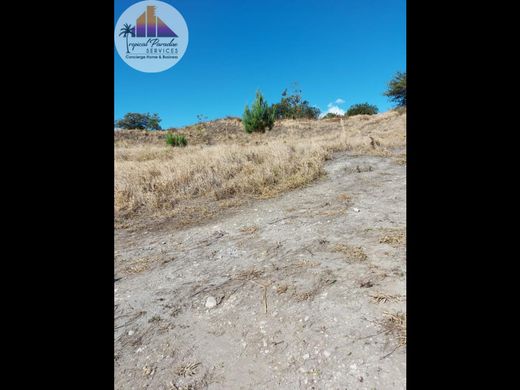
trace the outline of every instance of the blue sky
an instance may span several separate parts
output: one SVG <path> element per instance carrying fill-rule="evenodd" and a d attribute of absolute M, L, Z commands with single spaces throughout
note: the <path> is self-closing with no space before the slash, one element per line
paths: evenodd
<path fill-rule="evenodd" d="M 324 112 L 335 107 L 345 110 L 352 104 L 366 102 L 377 105 L 382 112 L 393 106 L 382 94 L 395 71 L 406 71 L 406 0 L 303 0 L 295 1 L 265 0 L 261 2 L 250 0 L 164 0 L 184 15 L 189 31 L 189 45 L 183 58 L 169 70 L 159 73 L 142 73 L 128 66 L 114 49 L 115 94 L 114 99 L 115 119 L 121 118 L 127 112 L 148 112 L 160 114 L 162 128 L 179 127 L 197 122 L 197 115 L 202 114 L 211 119 L 227 116 L 241 116 L 245 106 L 253 101 L 256 89 L 260 89 L 269 103 L 279 102 L 282 91 L 297 82 L 304 98 Z M 114 26 L 122 12 L 137 1 L 115 0 Z"/>

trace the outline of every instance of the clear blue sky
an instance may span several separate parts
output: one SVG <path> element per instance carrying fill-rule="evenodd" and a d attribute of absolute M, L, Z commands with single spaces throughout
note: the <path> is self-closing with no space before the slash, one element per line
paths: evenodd
<path fill-rule="evenodd" d="M 115 74 L 115 119 L 121 118 L 127 112 L 148 112 L 160 114 L 162 128 L 179 127 L 197 122 L 197 113 L 212 119 L 228 116 L 241 116 L 245 105 L 251 103 L 257 89 L 261 90 L 269 103 L 279 102 L 282 91 L 296 81 L 305 99 L 325 112 L 331 105 L 345 110 L 352 104 L 366 102 L 377 105 L 381 112 L 393 107 L 382 94 L 395 71 L 406 71 L 406 0 L 301 0 L 297 1 L 265 0 L 165 0 L 184 16 L 189 30 L 189 45 L 181 61 L 163 73 L 141 73 L 125 64 L 114 48 Z M 122 12 L 137 1 L 115 0 L 114 26 Z"/>

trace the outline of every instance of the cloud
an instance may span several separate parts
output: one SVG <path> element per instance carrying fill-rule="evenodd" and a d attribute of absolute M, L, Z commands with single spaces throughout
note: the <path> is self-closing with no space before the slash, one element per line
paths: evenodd
<path fill-rule="evenodd" d="M 328 106 L 328 110 L 327 111 L 320 114 L 320 118 L 325 116 L 326 114 L 331 113 L 338 115 L 344 115 L 345 111 L 338 106 L 329 104 Z"/>
<path fill-rule="evenodd" d="M 338 107 L 346 102 L 342 98 L 338 98 L 333 102 L 328 103 L 327 108 L 328 108 L 326 112 L 322 112 L 320 115 L 320 118 L 324 117 L 326 114 L 331 113 L 338 115 L 344 115 L 345 112 L 342 108 Z"/>

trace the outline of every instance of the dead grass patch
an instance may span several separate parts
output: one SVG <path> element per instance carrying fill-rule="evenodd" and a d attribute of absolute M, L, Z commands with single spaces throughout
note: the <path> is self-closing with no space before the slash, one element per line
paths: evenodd
<path fill-rule="evenodd" d="M 406 344 L 406 316 L 403 312 L 395 313 L 384 312 L 385 318 L 381 323 L 382 326 L 386 334 L 390 334 L 397 338 L 398 343 L 398 347 L 405 346 Z"/>
<path fill-rule="evenodd" d="M 374 293 L 370 295 L 370 296 L 374 302 L 379 303 L 396 302 L 400 300 L 400 296 L 393 295 L 381 293 Z"/>
<path fill-rule="evenodd" d="M 342 193 L 337 196 L 337 200 L 341 202 L 350 202 L 352 200 L 352 196 L 346 193 Z"/>
<path fill-rule="evenodd" d="M 296 301 L 301 302 L 314 299 L 316 295 L 318 295 L 324 288 L 333 284 L 337 281 L 337 280 L 331 270 L 327 270 L 322 272 L 316 280 L 311 288 L 305 291 L 297 292 L 294 293 L 294 297 Z"/>
<path fill-rule="evenodd" d="M 257 269 L 253 267 L 253 268 L 241 271 L 234 278 L 234 279 L 243 280 L 247 280 L 251 281 L 257 279 L 263 275 L 263 271 Z"/>
<path fill-rule="evenodd" d="M 175 373 L 179 376 L 183 376 L 183 377 L 196 375 L 195 374 L 197 369 L 201 364 L 200 362 L 195 362 L 191 363 L 187 363 L 183 364 L 176 368 Z"/>
<path fill-rule="evenodd" d="M 346 245 L 344 244 L 338 244 L 334 246 L 334 250 L 335 252 L 339 252 L 343 254 L 350 260 L 359 261 L 363 261 L 367 260 L 368 257 L 364 251 L 362 247 Z"/>
<path fill-rule="evenodd" d="M 139 258 L 136 260 L 124 265 L 122 269 L 124 273 L 129 275 L 136 274 L 146 271 L 150 269 L 154 263 L 158 262 L 158 257 L 154 256 L 149 256 L 147 257 Z"/>
<path fill-rule="evenodd" d="M 388 231 L 380 240 L 379 242 L 393 246 L 398 246 L 404 244 L 406 240 L 406 235 L 404 230 L 400 229 L 398 230 Z"/>
<path fill-rule="evenodd" d="M 407 162 L 406 155 L 404 154 L 398 156 L 393 159 L 396 164 L 401 165 L 406 165 Z"/>
<path fill-rule="evenodd" d="M 252 234 L 256 232 L 258 229 L 258 227 L 253 225 L 251 226 L 245 226 L 240 229 L 240 232 L 248 234 Z"/>
<path fill-rule="evenodd" d="M 277 294 L 279 294 L 279 295 L 287 292 L 289 286 L 286 284 L 280 284 L 276 289 Z"/>

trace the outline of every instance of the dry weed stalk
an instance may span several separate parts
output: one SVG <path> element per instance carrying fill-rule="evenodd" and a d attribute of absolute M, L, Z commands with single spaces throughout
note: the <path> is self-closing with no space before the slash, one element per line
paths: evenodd
<path fill-rule="evenodd" d="M 196 369 L 200 366 L 201 362 L 195 362 L 193 363 L 183 364 L 176 369 L 175 372 L 177 375 L 186 377 L 187 376 L 192 376 L 196 373 Z"/>
<path fill-rule="evenodd" d="M 380 293 L 375 293 L 370 295 L 373 300 L 378 303 L 395 302 L 400 300 L 400 297 L 398 296 Z"/>

